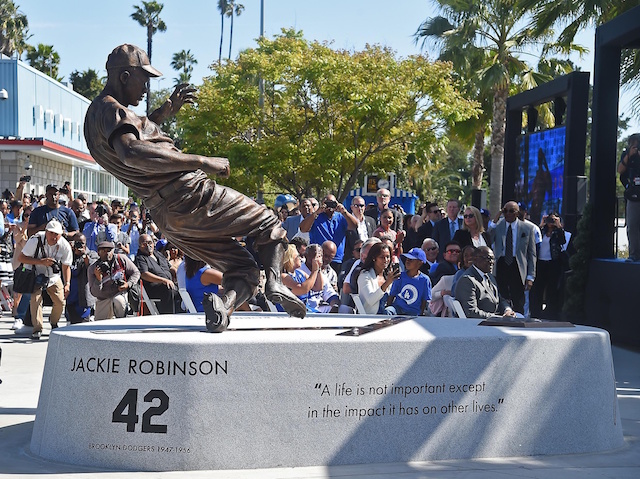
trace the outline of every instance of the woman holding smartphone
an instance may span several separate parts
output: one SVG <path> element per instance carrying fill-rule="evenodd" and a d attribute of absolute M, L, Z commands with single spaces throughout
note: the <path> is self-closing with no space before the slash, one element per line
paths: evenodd
<path fill-rule="evenodd" d="M 391 251 L 388 245 L 381 243 L 376 243 L 371 248 L 364 263 L 361 274 L 358 278 L 358 293 L 367 314 L 385 314 L 384 309 L 386 305 L 389 290 L 394 280 L 400 276 L 400 272 L 398 268 L 390 269 L 391 255 Z"/>

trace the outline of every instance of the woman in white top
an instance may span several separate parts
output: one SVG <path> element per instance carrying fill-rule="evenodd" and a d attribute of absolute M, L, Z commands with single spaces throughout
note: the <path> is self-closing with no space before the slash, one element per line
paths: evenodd
<path fill-rule="evenodd" d="M 399 269 L 390 269 L 391 252 L 389 246 L 383 243 L 376 243 L 371 248 L 363 265 L 362 271 L 358 278 L 358 293 L 367 314 L 378 314 L 382 300 L 388 292 L 393 281 L 399 277 L 400 273 Z"/>

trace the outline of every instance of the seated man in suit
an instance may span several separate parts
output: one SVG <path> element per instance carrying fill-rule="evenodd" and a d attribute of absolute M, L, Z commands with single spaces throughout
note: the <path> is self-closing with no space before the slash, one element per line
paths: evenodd
<path fill-rule="evenodd" d="M 473 263 L 460 278 L 456 286 L 456 298 L 460 303 L 467 317 L 472 318 L 486 318 L 498 315 L 512 317 L 516 316 L 515 312 L 508 306 L 508 302 L 499 295 L 495 278 L 490 274 L 496 258 L 490 247 L 482 246 L 474 250 Z"/>

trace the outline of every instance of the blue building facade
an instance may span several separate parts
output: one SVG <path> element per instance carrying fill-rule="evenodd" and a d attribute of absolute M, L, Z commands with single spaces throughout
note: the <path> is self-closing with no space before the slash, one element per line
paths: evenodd
<path fill-rule="evenodd" d="M 43 194 L 47 184 L 55 183 L 61 185 L 66 181 L 70 181 L 75 194 L 82 192 L 91 200 L 97 198 L 116 198 L 125 199 L 128 195 L 127 188 L 99 166 L 90 156 L 83 133 L 84 120 L 90 101 L 72 90 L 71 86 L 59 82 L 16 59 L 3 56 L 0 60 L 0 191 L 14 191 L 19 178 L 24 175 L 32 176 L 27 189 L 36 194 Z"/>

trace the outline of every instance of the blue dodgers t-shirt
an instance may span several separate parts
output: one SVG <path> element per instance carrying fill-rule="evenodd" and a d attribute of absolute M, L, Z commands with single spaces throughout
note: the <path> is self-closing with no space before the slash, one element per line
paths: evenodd
<path fill-rule="evenodd" d="M 431 301 L 431 282 L 428 276 L 422 273 L 414 277 L 410 277 L 406 272 L 402 272 L 400 276 L 392 285 L 390 296 L 395 296 L 393 304 L 398 313 L 404 314 L 419 315 L 421 312 L 422 301 Z"/>
<path fill-rule="evenodd" d="M 330 219 L 324 212 L 318 215 L 309 232 L 310 238 L 310 244 L 317 244 L 322 245 L 325 241 L 330 240 L 336 244 L 337 250 L 335 257 L 333 261 L 341 264 L 344 256 L 345 239 L 348 228 L 348 223 L 345 217 L 340 212 L 334 212 Z"/>

